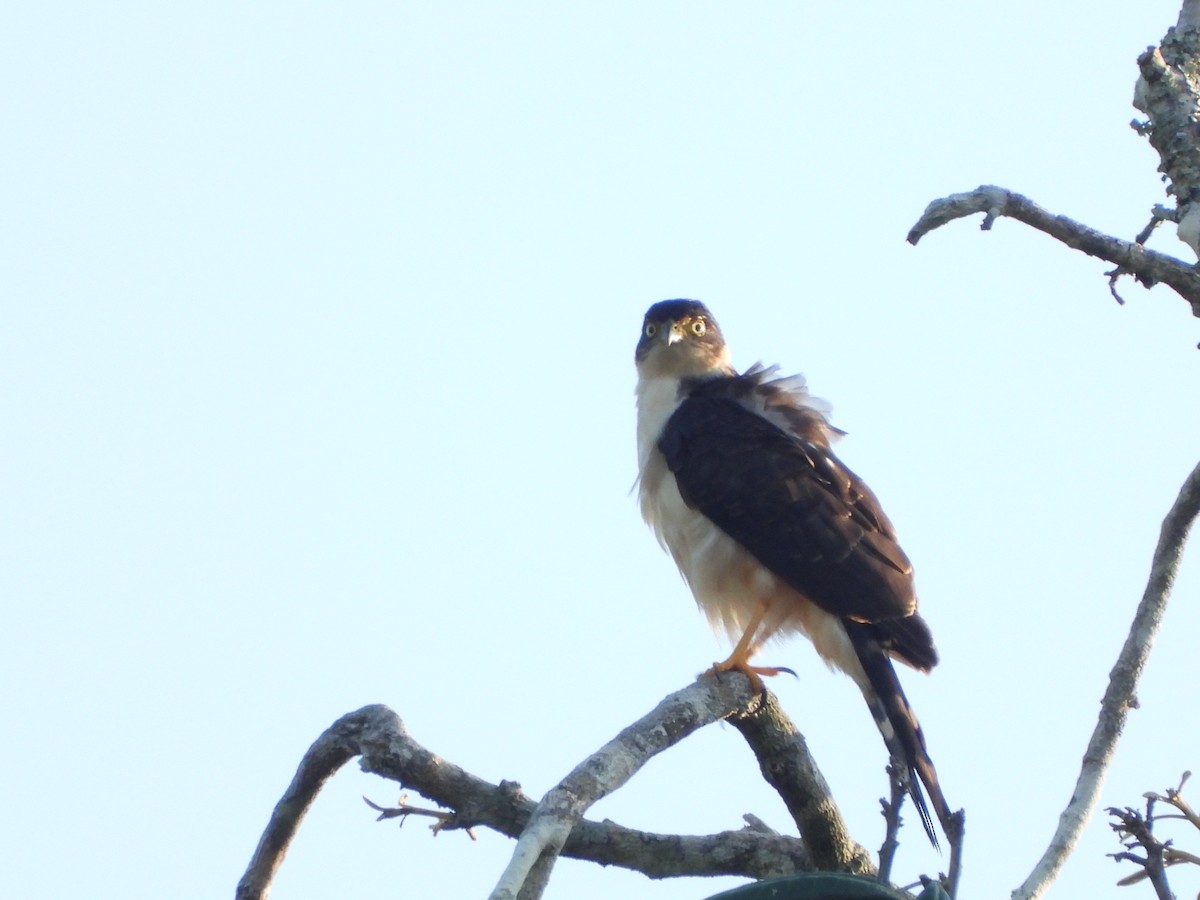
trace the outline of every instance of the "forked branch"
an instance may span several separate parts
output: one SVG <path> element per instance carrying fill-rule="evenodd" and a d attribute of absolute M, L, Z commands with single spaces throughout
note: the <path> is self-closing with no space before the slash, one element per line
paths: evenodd
<path fill-rule="evenodd" d="M 874 871 L 866 851 L 850 840 L 844 823 L 802 737 L 769 692 L 754 697 L 747 680 L 737 675 L 704 675 L 693 685 L 673 694 L 582 763 L 542 798 L 521 836 L 510 863 L 493 892 L 490 900 L 533 900 L 543 893 L 555 860 L 588 806 L 624 784 L 645 762 L 703 725 L 728 717 L 743 734 L 758 758 L 765 778 L 781 794 L 792 813 L 816 868 L 860 872 Z"/>
<path fill-rule="evenodd" d="M 513 863 L 497 888 L 497 896 L 537 897 L 558 854 L 629 868 L 653 877 L 735 875 L 758 879 L 817 869 L 868 872 L 872 869 L 866 852 L 847 838 L 845 826 L 801 736 L 770 694 L 757 698 L 744 677 L 731 675 L 718 679 L 706 676 L 670 696 L 581 765 L 537 805 L 512 781 L 491 784 L 436 756 L 411 738 L 398 716 L 384 705 L 368 706 L 340 718 L 310 747 L 273 814 L 237 890 L 238 900 L 263 899 L 305 814 L 326 781 L 349 760 L 359 755 L 362 769 L 400 783 L 446 810 L 400 805 L 389 808 L 370 803 L 388 819 L 419 815 L 433 818 L 437 832 L 486 827 L 519 839 Z M 779 788 L 803 838 L 780 835 L 760 826 L 702 836 L 654 834 L 580 818 L 590 803 L 624 783 L 647 759 L 704 725 L 730 717 L 747 739 L 765 773 L 785 774 Z"/>

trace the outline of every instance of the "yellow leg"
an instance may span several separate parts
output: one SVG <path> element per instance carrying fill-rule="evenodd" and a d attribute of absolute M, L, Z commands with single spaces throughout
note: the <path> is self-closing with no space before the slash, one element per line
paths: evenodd
<path fill-rule="evenodd" d="M 732 671 L 740 672 L 748 677 L 758 694 L 766 690 L 762 677 L 771 677 L 786 672 L 793 674 L 789 669 L 778 667 L 756 667 L 749 664 L 755 648 L 755 637 L 769 608 L 765 604 L 761 604 L 727 659 L 714 665 L 711 670 L 716 674 Z"/>

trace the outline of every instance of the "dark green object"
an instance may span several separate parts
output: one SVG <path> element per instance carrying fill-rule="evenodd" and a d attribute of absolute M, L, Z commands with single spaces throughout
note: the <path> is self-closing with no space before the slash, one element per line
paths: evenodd
<path fill-rule="evenodd" d="M 714 895 L 708 900 L 912 900 L 912 896 L 871 878 L 846 874 L 826 873 L 807 873 L 756 882 Z"/>

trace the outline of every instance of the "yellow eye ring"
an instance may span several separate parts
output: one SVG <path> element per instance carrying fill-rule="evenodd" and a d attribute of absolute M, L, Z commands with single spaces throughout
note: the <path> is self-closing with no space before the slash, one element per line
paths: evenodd
<path fill-rule="evenodd" d="M 706 331 L 706 325 L 704 321 L 697 319 L 691 323 L 691 330 L 694 335 L 699 336 L 703 336 Z"/>
<path fill-rule="evenodd" d="M 656 324 L 652 322 L 645 324 L 644 333 L 646 337 L 652 338 L 656 335 L 658 328 Z"/>

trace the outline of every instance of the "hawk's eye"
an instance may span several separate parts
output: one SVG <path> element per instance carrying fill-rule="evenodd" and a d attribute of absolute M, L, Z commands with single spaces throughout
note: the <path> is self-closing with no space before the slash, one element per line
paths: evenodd
<path fill-rule="evenodd" d="M 691 323 L 691 332 L 696 336 L 703 336 L 706 331 L 706 326 L 704 320 L 697 319 Z"/>
<path fill-rule="evenodd" d="M 658 327 L 655 323 L 650 322 L 645 325 L 644 331 L 645 337 L 652 338 L 657 334 Z"/>

